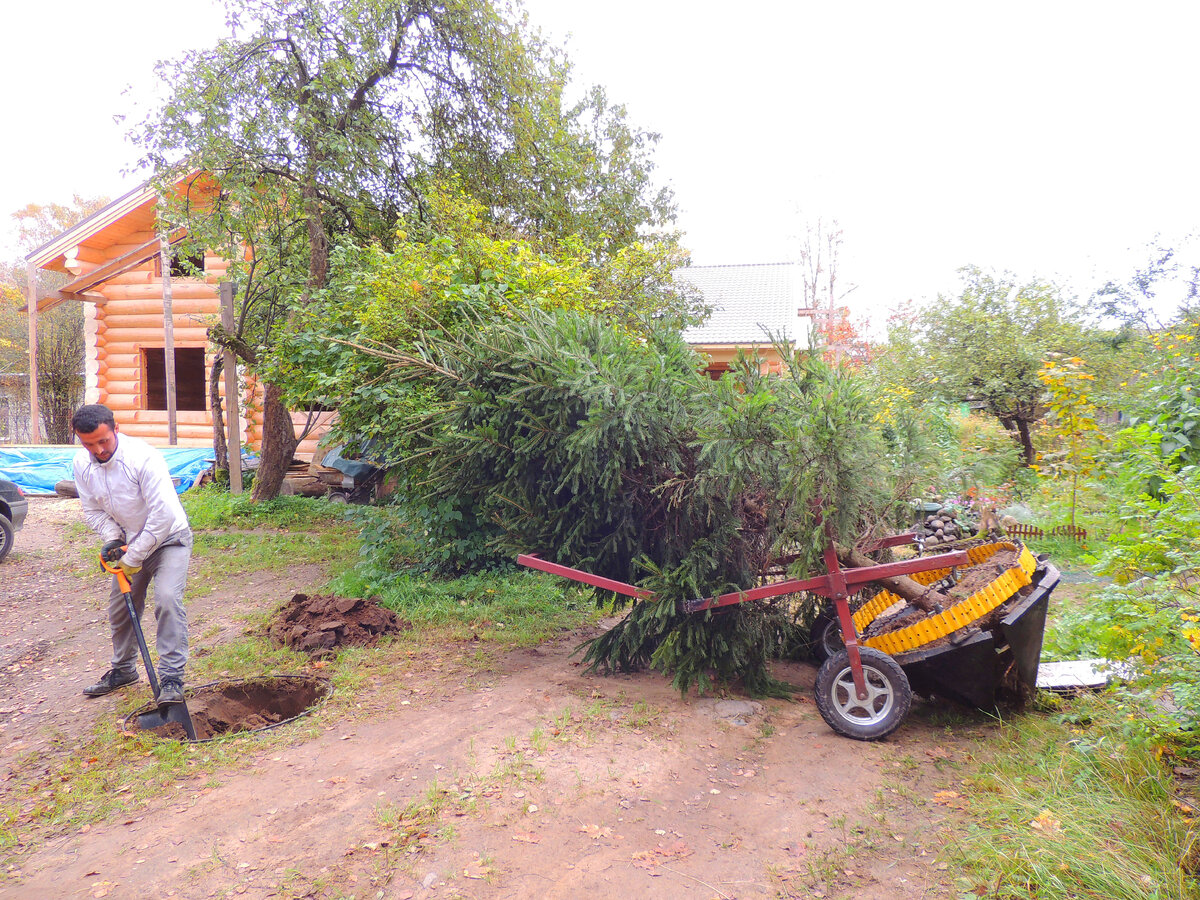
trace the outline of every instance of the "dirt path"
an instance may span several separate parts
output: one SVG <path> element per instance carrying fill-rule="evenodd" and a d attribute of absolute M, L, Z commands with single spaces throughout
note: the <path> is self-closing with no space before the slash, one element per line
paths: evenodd
<path fill-rule="evenodd" d="M 248 752 L 236 769 L 166 785 L 134 816 L 51 836 L 1 874 L 0 893 L 11 898 L 138 897 L 572 898 L 598 896 L 665 898 L 838 897 L 896 899 L 955 896 L 939 858 L 941 834 L 961 813 L 930 799 L 957 786 L 960 767 L 987 728 L 982 719 L 951 729 L 933 723 L 939 708 L 920 705 L 889 741 L 870 745 L 837 738 L 827 727 L 804 692 L 795 703 L 680 698 L 659 674 L 614 678 L 584 677 L 569 654 L 582 635 L 569 635 L 534 650 L 510 652 L 483 670 L 468 663 L 474 648 L 456 647 L 400 660 L 400 679 L 356 688 L 352 714 L 322 711 L 306 726 L 245 738 Z M 1 791 L 16 790 L 7 764 L 30 749 L 46 754 L 47 765 L 116 708 L 113 698 L 85 702 L 78 689 L 107 665 L 107 632 L 100 606 L 102 581 L 74 571 L 81 553 L 71 548 L 75 501 L 35 501 L 0 589 L 0 745 L 7 765 Z M 193 647 L 239 635 L 238 611 L 322 586 L 320 572 L 292 571 L 192 600 Z M 795 664 L 780 669 L 782 677 L 810 689 L 815 669 Z"/>

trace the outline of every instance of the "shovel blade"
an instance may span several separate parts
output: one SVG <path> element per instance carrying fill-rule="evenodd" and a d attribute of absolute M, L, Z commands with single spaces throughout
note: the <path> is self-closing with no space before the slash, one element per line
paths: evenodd
<path fill-rule="evenodd" d="M 159 728 L 170 723 L 176 723 L 182 726 L 188 739 L 192 741 L 196 741 L 196 735 L 191 717 L 185 702 L 161 703 L 157 708 L 138 714 L 138 723 L 140 728 L 144 730 L 151 730 Z"/>

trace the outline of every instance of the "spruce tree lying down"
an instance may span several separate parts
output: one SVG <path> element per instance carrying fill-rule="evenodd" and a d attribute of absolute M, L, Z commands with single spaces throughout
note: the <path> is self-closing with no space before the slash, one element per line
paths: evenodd
<path fill-rule="evenodd" d="M 676 601 L 752 587 L 771 557 L 797 553 L 793 574 L 824 571 L 820 556 L 828 535 L 849 545 L 864 529 L 881 500 L 881 459 L 867 403 L 851 379 L 804 353 L 795 353 L 782 376 L 765 376 L 748 360 L 715 383 L 701 372 L 702 362 L 669 324 L 655 323 L 637 335 L 571 311 L 528 311 L 469 335 L 427 335 L 418 354 L 387 354 L 393 364 L 434 391 L 438 405 L 420 424 L 416 439 L 425 460 L 420 487 L 425 508 L 469 510 L 475 519 L 463 527 L 493 529 L 492 549 L 509 558 L 523 551 L 648 588 L 658 599 L 636 603 L 620 624 L 586 645 L 585 659 L 594 669 L 627 670 L 650 665 L 670 675 L 682 692 L 742 678 L 751 693 L 778 693 L 784 687 L 768 675 L 767 663 L 791 638 L 793 611 L 789 599 L 738 604 L 723 611 L 681 615 Z"/>

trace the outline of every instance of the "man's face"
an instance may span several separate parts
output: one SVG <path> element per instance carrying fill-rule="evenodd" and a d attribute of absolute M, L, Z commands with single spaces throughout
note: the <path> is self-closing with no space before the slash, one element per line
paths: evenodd
<path fill-rule="evenodd" d="M 83 445 L 99 463 L 103 463 L 108 461 L 116 451 L 118 442 L 117 433 L 118 427 L 115 423 L 111 428 L 106 424 L 101 424 L 96 430 L 88 433 L 75 432 Z"/>

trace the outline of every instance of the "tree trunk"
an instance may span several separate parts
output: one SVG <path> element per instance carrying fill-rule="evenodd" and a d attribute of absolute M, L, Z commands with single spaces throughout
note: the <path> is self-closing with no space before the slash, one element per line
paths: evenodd
<path fill-rule="evenodd" d="M 223 370 L 223 355 L 219 353 L 214 355 L 209 383 L 210 393 L 210 406 L 212 411 L 215 464 L 216 471 L 228 470 L 228 447 L 225 434 L 223 411 L 220 393 L 220 377 Z"/>
<path fill-rule="evenodd" d="M 252 499 L 256 501 L 273 499 L 278 496 L 283 480 L 292 461 L 298 443 L 290 413 L 282 401 L 282 391 L 277 385 L 267 383 L 264 390 L 262 456 L 255 478 Z"/>
<path fill-rule="evenodd" d="M 924 585 L 905 575 L 877 579 L 885 588 L 926 612 L 933 612 L 939 605 L 943 610 L 948 608 L 956 601 L 942 593 Z M 835 545 L 839 560 L 843 565 L 856 568 L 877 565 L 876 561 L 856 550 Z"/>
<path fill-rule="evenodd" d="M 1036 461 L 1036 452 L 1032 443 L 1030 431 L 1029 422 L 1022 418 L 1017 418 L 1016 422 L 1019 438 L 1022 446 L 1025 466 L 1032 466 Z"/>

